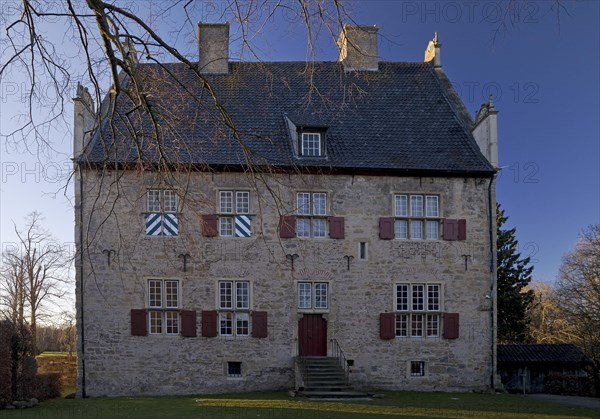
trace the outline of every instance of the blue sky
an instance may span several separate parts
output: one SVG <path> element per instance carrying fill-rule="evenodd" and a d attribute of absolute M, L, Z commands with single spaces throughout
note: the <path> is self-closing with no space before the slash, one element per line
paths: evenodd
<path fill-rule="evenodd" d="M 381 59 L 391 61 L 421 61 L 428 42 L 436 31 L 442 44 L 442 66 L 472 114 L 492 93 L 499 113 L 499 159 L 502 170 L 498 184 L 497 198 L 510 218 L 508 227 L 516 226 L 522 254 L 533 257 L 535 278 L 553 282 L 557 274 L 562 255 L 573 247 L 579 232 L 588 225 L 600 222 L 600 64 L 600 1 L 565 2 L 558 17 L 553 2 L 517 2 L 518 7 L 507 21 L 500 19 L 503 3 L 489 2 L 354 1 L 348 7 L 356 23 L 379 26 Z M 45 215 L 45 226 L 63 243 L 73 243 L 73 213 L 70 187 L 65 185 L 69 175 L 71 104 L 68 104 L 65 122 L 49 136 L 56 145 L 57 152 L 39 159 L 2 145 L 0 158 L 2 169 L 0 184 L 0 234 L 3 247 L 14 241 L 12 220 L 21 225 L 25 214 L 37 209 Z M 303 60 L 307 57 L 306 38 L 301 22 L 277 14 L 253 39 L 262 59 L 278 61 Z M 15 113 L 25 105 L 20 95 L 27 89 L 17 73 L 1 79 L 0 130 L 3 135 L 13 129 Z M 331 37 L 323 30 L 315 49 L 317 59 L 332 61 L 338 57 Z M 215 7 L 200 8 L 199 20 L 216 23 L 221 12 L 218 1 Z M 193 39 L 180 39 L 182 50 L 187 50 L 193 60 Z M 145 13 L 148 3 L 137 2 L 139 13 Z M 77 71 L 77 60 L 73 52 L 73 69 Z M 233 57 L 240 46 L 233 43 Z"/>

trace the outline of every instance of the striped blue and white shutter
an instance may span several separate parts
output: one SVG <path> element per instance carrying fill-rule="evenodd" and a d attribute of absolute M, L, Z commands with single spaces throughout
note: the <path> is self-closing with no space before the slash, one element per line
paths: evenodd
<path fill-rule="evenodd" d="M 162 235 L 162 214 L 158 213 L 150 213 L 146 215 L 146 235 L 155 236 Z"/>
<path fill-rule="evenodd" d="M 177 215 L 173 213 L 165 213 L 163 216 L 163 235 L 168 236 L 178 236 L 178 222 Z"/>
<path fill-rule="evenodd" d="M 244 215 L 235 215 L 235 237 L 251 237 L 251 220 L 250 216 Z"/>
<path fill-rule="evenodd" d="M 146 215 L 146 222 L 145 229 L 146 235 L 153 236 L 177 236 L 179 229 L 177 215 L 173 213 L 168 213 L 164 214 L 158 213 L 150 213 Z"/>

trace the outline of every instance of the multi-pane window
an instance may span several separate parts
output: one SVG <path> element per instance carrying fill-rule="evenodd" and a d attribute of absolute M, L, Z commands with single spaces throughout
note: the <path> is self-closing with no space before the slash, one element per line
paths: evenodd
<path fill-rule="evenodd" d="M 302 134 L 301 138 L 300 151 L 301 156 L 313 156 L 317 157 L 322 156 L 322 141 L 321 134 L 312 132 L 307 134 L 306 132 Z"/>
<path fill-rule="evenodd" d="M 324 282 L 298 282 L 298 309 L 317 309 L 319 310 L 328 309 L 328 283 Z"/>
<path fill-rule="evenodd" d="M 439 337 L 440 331 L 441 289 L 441 284 L 396 284 L 395 290 L 396 332 L 396 337 Z"/>
<path fill-rule="evenodd" d="M 219 191 L 219 235 L 227 237 L 251 237 L 250 203 L 250 193 L 247 191 Z"/>
<path fill-rule="evenodd" d="M 296 232 L 298 237 L 305 237 L 322 238 L 326 237 L 327 227 L 327 194 L 323 192 L 297 192 L 297 219 Z"/>
<path fill-rule="evenodd" d="M 179 280 L 170 280 L 150 279 L 148 282 L 148 288 L 149 328 L 150 334 L 178 334 L 180 330 L 179 317 L 180 297 L 179 284 Z"/>
<path fill-rule="evenodd" d="M 250 317 L 249 313 L 250 307 L 250 283 L 247 281 L 219 281 L 218 286 L 219 316 L 219 333 L 223 336 L 246 336 L 250 334 Z"/>
<path fill-rule="evenodd" d="M 178 197 L 175 190 L 161 189 L 148 189 L 146 195 L 146 204 L 145 227 L 146 235 L 155 236 L 174 236 L 178 235 L 179 227 L 177 215 L 178 205 Z"/>
<path fill-rule="evenodd" d="M 428 240 L 435 240 L 439 239 L 440 220 L 439 205 L 439 197 L 434 195 L 396 194 L 394 198 L 395 234 L 395 239 Z"/>

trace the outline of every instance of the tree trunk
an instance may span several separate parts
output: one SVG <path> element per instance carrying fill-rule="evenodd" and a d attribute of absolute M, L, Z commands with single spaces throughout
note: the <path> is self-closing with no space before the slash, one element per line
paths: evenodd
<path fill-rule="evenodd" d="M 37 346 L 37 332 L 36 317 L 36 313 L 34 309 L 33 308 L 31 309 L 30 324 L 31 339 L 32 355 L 34 356 L 38 355 Z"/>
<path fill-rule="evenodd" d="M 595 392 L 595 397 L 596 397 L 600 398 L 600 363 L 594 363 L 594 364 L 592 368 L 593 379 Z"/>

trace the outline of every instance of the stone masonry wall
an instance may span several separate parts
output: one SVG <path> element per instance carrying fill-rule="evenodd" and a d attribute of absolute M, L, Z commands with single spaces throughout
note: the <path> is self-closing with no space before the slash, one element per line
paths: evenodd
<path fill-rule="evenodd" d="M 489 387 L 492 374 L 492 316 L 491 287 L 488 194 L 489 179 L 327 175 L 270 175 L 265 183 L 237 173 L 174 175 L 168 179 L 146 173 L 85 171 L 84 176 L 83 211 L 83 265 L 77 264 L 77 306 L 80 321 L 82 315 L 80 292 L 83 286 L 85 354 L 81 356 L 81 323 L 79 327 L 79 395 L 82 382 L 82 361 L 85 357 L 86 395 L 187 394 L 294 388 L 293 357 L 297 355 L 297 329 L 302 310 L 297 310 L 297 282 L 304 280 L 329 282 L 329 309 L 319 311 L 328 322 L 328 339 L 336 337 L 348 359 L 354 360 L 350 379 L 356 387 L 367 389 L 444 390 L 481 390 Z M 379 336 L 379 314 L 394 311 L 394 283 L 431 282 L 442 284 L 442 311 L 460 314 L 460 338 L 453 340 L 438 338 L 398 338 L 383 341 Z M 467 241 L 425 241 L 379 240 L 378 218 L 393 216 L 393 195 L 397 193 L 439 194 L 441 217 L 467 219 Z M 217 310 L 217 281 L 245 279 L 251 282 L 251 309 L 268 312 L 268 337 L 201 337 L 201 310 Z M 181 280 L 181 309 L 197 311 L 197 337 L 131 335 L 130 310 L 146 308 L 148 278 Z M 299 191 L 327 192 L 328 215 L 345 217 L 345 239 L 279 239 L 277 230 L 280 214 L 295 214 L 295 194 Z M 200 215 L 215 214 L 219 189 L 251 190 L 252 238 L 203 238 Z M 147 188 L 174 188 L 180 193 L 180 234 L 176 237 L 148 237 L 143 230 Z M 424 377 L 410 377 L 410 361 L 425 361 L 426 373 Z M 242 361 L 242 377 L 227 377 L 227 361 Z M 358 242 L 367 242 L 368 260 L 358 260 Z M 299 254 L 293 273 L 285 254 Z M 179 254 L 190 254 L 186 273 Z M 345 255 L 354 256 L 349 269 Z M 112 250 L 110 267 L 106 250 Z M 463 255 L 469 255 L 467 269 Z"/>

